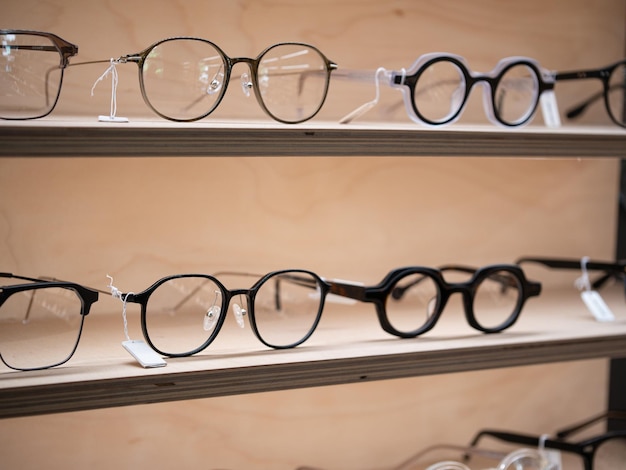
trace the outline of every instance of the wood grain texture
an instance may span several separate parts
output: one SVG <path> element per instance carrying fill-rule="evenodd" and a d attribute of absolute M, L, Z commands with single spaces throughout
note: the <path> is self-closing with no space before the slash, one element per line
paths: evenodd
<path fill-rule="evenodd" d="M 49 274 L 104 288 L 111 273 L 120 289 L 142 289 L 161 275 L 184 271 L 210 272 L 223 269 L 267 270 L 289 266 L 309 268 L 327 276 L 375 282 L 391 267 L 407 264 L 435 265 L 453 261 L 474 264 L 510 261 L 520 255 L 612 257 L 614 249 L 618 159 L 538 159 L 428 158 L 352 157 L 236 158 L 97 158 L 95 149 L 121 156 L 120 141 L 99 139 L 67 150 L 76 158 L 3 158 L 0 162 L 0 263 L 3 269 L 30 275 Z M 605 409 L 607 362 L 601 359 L 476 371 L 495 358 L 472 347 L 477 364 L 456 361 L 448 339 L 436 336 L 423 342 L 434 351 L 425 365 L 401 363 L 424 352 L 414 350 L 393 363 L 392 373 L 401 376 L 406 365 L 413 374 L 475 370 L 468 372 L 375 381 L 355 380 L 367 372 L 383 379 L 390 372 L 377 348 L 371 363 L 363 350 L 360 361 L 324 358 L 326 383 L 361 382 L 314 388 L 317 369 L 301 364 L 299 381 L 307 388 L 0 420 L 0 453 L 3 468 L 169 468 L 292 469 L 301 464 L 340 469 L 384 468 L 428 445 L 442 442 L 465 443 L 481 427 L 502 427 L 542 434 Z M 532 56 L 548 69 L 563 70 L 603 66 L 625 56 L 626 6 L 623 0 L 501 1 L 325 0 L 181 0 L 139 1 L 20 0 L 3 6 L 2 27 L 49 30 L 80 46 L 78 60 L 106 59 L 141 50 L 156 40 L 173 35 L 201 36 L 219 43 L 231 56 L 254 56 L 268 44 L 288 40 L 311 42 L 345 69 L 406 68 L 423 52 L 446 51 L 464 55 L 474 70 L 486 72 L 507 55 Z M 105 69 L 100 65 L 69 68 L 57 109 L 49 120 L 82 117 L 88 127 L 109 110 L 109 82 L 89 90 Z M 604 356 L 622 347 L 623 333 L 603 341 L 581 339 L 524 347 L 500 343 L 507 365 L 539 361 L 579 359 Z M 120 374 L 119 364 L 107 364 L 112 339 L 89 327 L 71 366 L 41 376 L 50 378 L 85 374 L 100 382 L 108 374 Z M 333 81 L 318 125 L 333 122 L 374 96 L 372 85 Z M 215 114 L 195 128 L 208 131 L 232 119 L 273 125 L 256 104 L 232 86 Z M 142 121 L 154 118 L 141 99 L 135 65 L 119 66 L 118 113 Z M 381 89 L 381 103 L 361 120 L 413 126 L 398 103 L 397 90 Z M 596 83 L 560 83 L 556 91 L 561 111 L 599 88 Z M 260 367 L 252 377 L 240 372 L 239 383 L 220 382 L 224 390 L 261 390 L 269 384 Z M 577 274 L 536 270 L 531 274 L 551 288 L 570 286 Z M 478 89 L 471 98 L 461 125 L 486 124 Z M 580 124 L 609 125 L 605 110 L 598 104 Z M 38 155 L 60 146 L 61 128 L 53 124 L 50 146 L 36 139 Z M 103 298 L 91 318 L 120 310 L 118 304 Z M 144 374 L 134 391 L 122 390 L 122 398 L 145 399 Z M 611 136 L 598 144 L 597 156 L 613 155 Z M 357 329 L 363 335 L 376 326 L 372 311 Z M 203 397 L 213 393 L 189 380 L 188 391 Z M 139 336 L 137 310 L 130 311 L 131 336 Z M 97 397 L 104 407 L 121 395 L 110 391 Z M 3 156 L 16 135 L 2 133 Z M 36 387 L 22 397 L 37 408 Z M 146 155 L 128 137 L 129 153 Z M 418 153 L 453 154 L 452 148 L 434 149 Z M 240 339 L 250 348 L 250 330 L 243 330 Z M 208 355 L 193 366 L 215 366 Z M 79 407 L 66 395 L 57 405 Z M 448 326 L 458 333 L 462 323 L 453 318 Z M 543 156 L 549 157 L 555 146 L 548 142 Z M 176 137 L 166 125 L 163 137 Z M 126 361 L 121 370 L 137 370 Z M 457 338 L 461 348 L 472 340 Z"/>

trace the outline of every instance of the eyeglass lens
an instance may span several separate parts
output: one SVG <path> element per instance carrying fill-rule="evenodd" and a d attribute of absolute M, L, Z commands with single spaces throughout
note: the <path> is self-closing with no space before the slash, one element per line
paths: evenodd
<path fill-rule="evenodd" d="M 0 353 L 5 364 L 11 368 L 24 370 L 50 367 L 67 361 L 73 353 L 78 343 L 84 318 L 82 314 L 82 300 L 73 289 L 57 287 L 39 287 L 33 289 L 17 292 L 10 296 L 0 307 Z"/>
<path fill-rule="evenodd" d="M 428 62 L 420 72 L 416 82 L 413 97 L 413 101 L 418 117 L 432 124 L 443 124 L 451 121 L 457 117 L 465 104 L 471 83 L 467 82 L 466 75 L 470 73 L 454 61 L 443 59 Z M 537 74 L 531 67 L 523 63 L 517 63 L 507 67 L 498 75 L 494 91 L 485 90 L 485 97 L 486 109 L 492 109 L 496 114 L 495 118 L 508 125 L 519 125 L 528 120 L 535 110 L 539 87 Z"/>
<path fill-rule="evenodd" d="M 146 305 L 145 321 L 146 333 L 155 348 L 166 355 L 184 355 L 201 348 L 213 339 L 227 314 L 225 302 L 226 291 L 210 277 L 189 276 L 169 279 L 162 283 L 151 294 Z M 296 272 L 288 272 L 268 277 L 257 289 L 254 298 L 254 328 L 261 341 L 272 347 L 290 347 L 298 344 L 309 336 L 316 324 L 320 312 L 321 298 L 318 281 L 311 274 Z M 240 326 L 244 326 L 249 307 L 246 295 L 235 295 L 230 302 L 231 311 Z"/>
<path fill-rule="evenodd" d="M 161 42 L 152 48 L 144 61 L 141 73 L 142 85 L 145 99 L 156 112 L 167 118 L 182 121 L 196 120 L 211 113 L 219 103 L 227 87 L 230 73 L 227 60 L 221 52 L 210 42 L 191 38 L 178 38 Z M 318 112 L 325 98 L 328 85 L 328 73 L 325 59 L 317 50 L 309 46 L 298 44 L 282 44 L 271 47 L 258 60 L 258 69 L 252 71 L 253 80 L 251 84 L 260 103 L 271 116 L 278 120 L 286 122 L 297 122 L 308 119 Z"/>
<path fill-rule="evenodd" d="M 622 126 L 626 126 L 626 63 L 621 63 L 614 69 L 609 78 L 607 100 L 607 104 L 610 112 L 613 118 L 617 123 L 621 123 Z"/>
<path fill-rule="evenodd" d="M 411 274 L 398 280 L 387 299 L 385 307 L 388 320 L 395 329 L 403 333 L 409 333 L 417 331 L 425 327 L 433 320 L 433 316 L 441 309 L 441 294 L 439 284 L 430 276 L 423 274 Z M 487 329 L 498 328 L 507 323 L 512 315 L 516 312 L 522 293 L 522 288 L 519 279 L 508 271 L 496 271 L 482 278 L 474 288 L 472 309 L 475 321 L 483 328 Z"/>
<path fill-rule="evenodd" d="M 59 94 L 63 75 L 62 60 L 61 53 L 51 39 L 44 36 L 25 34 L 6 33 L 0 35 L 0 118 L 7 119 L 25 119 L 41 117 L 47 115 L 54 107 Z"/>

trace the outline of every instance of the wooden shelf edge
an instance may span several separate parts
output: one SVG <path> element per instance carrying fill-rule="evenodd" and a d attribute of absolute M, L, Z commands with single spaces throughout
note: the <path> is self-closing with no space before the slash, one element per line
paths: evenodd
<path fill-rule="evenodd" d="M 331 123 L 294 125 L 264 124 L 193 123 L 189 124 L 140 122 L 129 124 L 109 124 L 59 120 L 36 122 L 32 124 L 5 122 L 0 123 L 0 157 L 93 157 L 116 156 L 135 157 L 152 156 L 445 156 L 548 157 L 584 158 L 599 157 L 626 158 L 626 132 L 609 128 L 570 127 L 557 130 L 534 127 L 510 130 L 483 126 L 434 129 L 402 125 L 340 125 Z"/>
<path fill-rule="evenodd" d="M 386 355 L 372 355 L 305 362 L 295 364 L 266 364 L 241 368 L 234 368 L 153 375 L 140 375 L 132 377 L 8 389 L 0 391 L 0 418 L 8 418 L 173 401 L 343 384 L 508 367 L 599 358 L 624 357 L 626 353 L 626 335 L 549 341 L 545 342 L 490 345 L 482 347 L 460 348 Z"/>

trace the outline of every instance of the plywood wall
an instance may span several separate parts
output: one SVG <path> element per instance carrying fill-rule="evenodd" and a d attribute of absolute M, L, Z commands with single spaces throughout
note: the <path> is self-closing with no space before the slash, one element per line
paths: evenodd
<path fill-rule="evenodd" d="M 327 276 L 376 281 L 390 268 L 406 264 L 507 262 L 523 254 L 612 257 L 615 241 L 617 160 L 348 158 L 127 159 L 109 158 L 3 159 L 0 163 L 0 269 L 34 275 L 53 275 L 103 287 L 106 273 L 115 275 L 117 284 L 140 290 L 161 275 L 190 270 L 308 268 Z M 0 422 L 0 460 L 5 468 L 175 468 L 289 469 L 301 464 L 347 469 L 385 467 L 430 444 L 442 442 L 464 443 L 481 426 L 501 426 L 545 433 L 605 407 L 606 362 L 581 362 L 302 390 L 6 420 Z M 232 56 L 254 56 L 268 44 L 288 40 L 311 42 L 345 69 L 406 68 L 423 52 L 448 51 L 463 55 L 477 71 L 489 71 L 502 56 L 517 55 L 533 56 L 550 70 L 603 66 L 625 55 L 626 5 L 622 0 L 526 1 L 380 1 L 376 0 L 134 1 L 21 0 L 3 6 L 0 27 L 51 31 L 79 45 L 79 60 L 108 58 L 139 51 L 158 39 L 174 35 L 200 36 L 218 43 Z M 103 71 L 102 65 L 71 68 L 55 115 L 80 115 L 92 120 L 109 110 L 108 85 L 100 84 L 91 98 L 90 88 Z M 334 82 L 320 120 L 336 120 L 374 95 L 371 85 Z M 120 65 L 118 112 L 138 120 L 152 116 L 140 98 L 135 64 Z M 266 119 L 254 101 L 245 99 L 234 86 L 211 119 Z M 398 101 L 397 90 L 383 90 L 383 102 L 367 119 L 409 122 L 402 109 L 391 115 L 387 110 Z M 588 84 L 565 84 L 556 90 L 562 108 L 595 90 Z M 475 94 L 464 122 L 486 123 L 479 93 Z M 608 124 L 603 108 L 598 106 L 586 122 Z M 104 303 L 97 314 L 105 314 L 111 304 Z"/>

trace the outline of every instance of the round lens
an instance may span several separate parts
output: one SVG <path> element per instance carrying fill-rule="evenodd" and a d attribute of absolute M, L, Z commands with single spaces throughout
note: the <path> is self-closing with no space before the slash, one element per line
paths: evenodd
<path fill-rule="evenodd" d="M 498 82 L 494 91 L 494 110 L 498 119 L 505 124 L 513 126 L 525 123 L 534 113 L 538 100 L 539 85 L 537 74 L 533 68 L 526 64 L 520 63 L 507 68 L 499 78 Z"/>
<path fill-rule="evenodd" d="M 518 308 L 521 298 L 522 287 L 519 279 L 509 271 L 503 270 L 492 272 L 483 278 L 478 285 L 474 294 L 474 299 L 473 310 L 476 321 L 482 328 L 489 330 L 493 329 L 497 330 L 506 326 Z"/>
<path fill-rule="evenodd" d="M 538 451 L 531 449 L 519 449 L 507 455 L 502 461 L 498 467 L 499 470 L 545 470 L 548 466 L 546 460 L 542 457 Z"/>
<path fill-rule="evenodd" d="M 432 124 L 442 124 L 452 121 L 458 114 L 464 105 L 467 86 L 463 72 L 457 63 L 447 60 L 439 60 L 426 65 L 418 76 L 413 97 L 414 105 L 419 117 L 423 120 Z"/>
<path fill-rule="evenodd" d="M 211 43 L 203 40 L 195 39 L 176 38 L 162 42 L 152 48 L 143 63 L 141 71 L 142 90 L 145 99 L 155 112 L 168 119 L 179 121 L 191 121 L 199 119 L 211 113 L 219 103 L 227 86 L 226 65 L 223 54 Z"/>
<path fill-rule="evenodd" d="M 289 271 L 276 274 L 268 278 L 259 286 L 254 299 L 254 324 L 258 335 L 263 342 L 270 347 L 281 348 L 294 347 L 301 343 L 309 337 L 315 328 L 321 315 L 322 297 L 321 286 L 317 278 L 310 273 L 299 271 Z"/>
<path fill-rule="evenodd" d="M 598 447 L 594 456 L 593 465 L 593 470 L 611 470 L 619 468 L 623 468 L 624 463 L 626 462 L 626 437 L 622 436 L 606 440 Z"/>
<path fill-rule="evenodd" d="M 329 70 L 325 59 L 320 52 L 310 46 L 302 44 L 283 44 L 274 46 L 265 52 L 259 59 L 257 74 L 257 95 L 268 113 L 276 120 L 289 123 L 296 123 L 310 119 L 319 111 L 326 97 L 329 80 Z"/>
<path fill-rule="evenodd" d="M 404 334 L 416 334 L 424 327 L 430 323 L 434 315 L 439 309 L 440 297 L 437 283 L 429 276 L 416 273 L 404 277 L 397 281 L 387 299 L 385 308 L 388 320 L 394 329 Z"/>
<path fill-rule="evenodd" d="M 48 287 L 40 287 L 34 289 L 13 293 L 0 307 L 0 354 L 5 364 L 12 368 L 24 370 L 50 367 L 61 364 L 69 359 L 75 350 L 81 333 L 84 316 L 82 314 L 82 300 L 72 288 Z"/>
<path fill-rule="evenodd" d="M 9 119 L 26 119 L 42 117 L 48 114 L 54 107 L 59 96 L 63 74 L 62 61 L 62 56 L 56 45 L 47 37 L 37 35 L 5 33 L 0 35 L 0 118 Z"/>
<path fill-rule="evenodd" d="M 615 122 L 625 127 L 626 127 L 626 63 L 622 63 L 614 69 L 609 79 L 608 89 L 607 104 L 612 117 Z"/>
<path fill-rule="evenodd" d="M 194 353 L 208 342 L 212 341 L 217 334 L 223 314 L 223 293 L 221 287 L 210 277 L 191 276 L 172 278 L 167 280 L 158 286 L 150 296 L 147 302 L 145 314 L 145 326 L 147 335 L 153 345 L 162 355 L 186 355 Z"/>

